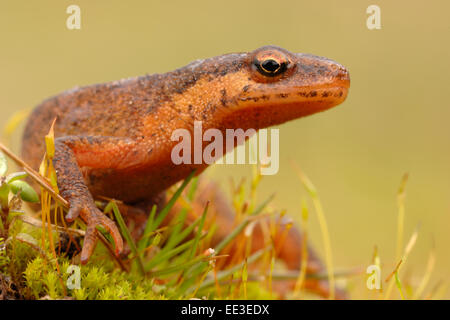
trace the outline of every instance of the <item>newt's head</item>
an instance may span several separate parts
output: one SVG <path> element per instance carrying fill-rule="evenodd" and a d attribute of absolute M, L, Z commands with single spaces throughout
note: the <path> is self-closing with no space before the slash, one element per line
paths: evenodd
<path fill-rule="evenodd" d="M 350 84 L 348 71 L 341 65 L 331 60 L 309 54 L 293 53 L 281 48 L 273 46 L 266 46 L 249 53 L 238 53 L 228 54 L 204 60 L 198 60 L 169 74 L 171 78 L 166 83 L 175 94 L 168 103 L 175 105 L 189 113 L 189 117 L 206 121 L 205 126 L 228 128 L 251 128 L 258 129 L 278 124 L 328 109 L 339 104 L 345 100 Z"/>
<path fill-rule="evenodd" d="M 233 96 L 231 107 L 224 119 L 226 126 L 236 122 L 236 118 L 248 119 L 249 124 L 243 124 L 244 127 L 253 127 L 260 128 L 270 126 L 325 110 L 342 103 L 346 98 L 350 84 L 349 74 L 345 67 L 329 59 L 308 54 L 292 53 L 284 49 L 273 46 L 265 46 L 242 56 L 241 69 L 230 76 L 235 85 L 229 85 L 232 90 L 228 93 Z"/>

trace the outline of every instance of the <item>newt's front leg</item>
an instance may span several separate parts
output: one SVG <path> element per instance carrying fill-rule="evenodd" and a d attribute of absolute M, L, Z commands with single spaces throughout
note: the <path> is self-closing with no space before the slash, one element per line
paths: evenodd
<path fill-rule="evenodd" d="M 114 222 L 104 215 L 96 206 L 93 197 L 85 183 L 80 167 L 121 169 L 133 163 L 129 158 L 130 153 L 133 154 L 134 162 L 139 161 L 139 154 L 129 152 L 137 149 L 137 143 L 131 139 L 111 137 L 85 137 L 69 136 L 56 139 L 55 144 L 55 155 L 53 161 L 56 170 L 59 189 L 62 197 L 68 201 L 70 206 L 66 219 L 70 222 L 79 216 L 87 223 L 87 228 L 81 255 L 81 263 L 85 264 L 89 259 L 95 247 L 96 241 L 97 226 L 102 225 L 112 236 L 114 240 L 116 249 L 116 254 L 120 254 L 123 249 L 123 240 Z"/>

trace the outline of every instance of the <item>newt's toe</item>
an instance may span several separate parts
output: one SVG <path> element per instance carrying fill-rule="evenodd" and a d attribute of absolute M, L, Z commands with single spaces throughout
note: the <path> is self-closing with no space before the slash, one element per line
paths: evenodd
<path fill-rule="evenodd" d="M 123 239 L 115 223 L 107 217 L 106 216 L 102 214 L 100 223 L 108 232 L 112 237 L 114 241 L 115 245 L 115 252 L 118 257 L 120 254 L 123 250 Z"/>
<path fill-rule="evenodd" d="M 71 203 L 70 208 L 68 212 L 65 217 L 65 219 L 69 222 L 73 222 L 80 214 L 83 208 L 81 204 L 76 202 L 75 203 Z"/>
<path fill-rule="evenodd" d="M 123 250 L 123 240 L 121 235 L 115 223 L 106 216 L 99 210 L 96 208 L 92 208 L 86 213 L 82 214 L 83 219 L 86 221 L 87 225 L 83 246 L 81 254 L 81 263 L 86 264 L 91 256 L 95 248 L 97 240 L 97 226 L 103 226 L 112 237 L 114 241 L 115 245 L 115 252 L 118 257 Z"/>
<path fill-rule="evenodd" d="M 86 264 L 91 256 L 95 248 L 97 240 L 97 234 L 96 226 L 94 225 L 88 225 L 86 231 L 82 250 L 81 255 L 81 259 L 80 259 L 82 264 Z"/>

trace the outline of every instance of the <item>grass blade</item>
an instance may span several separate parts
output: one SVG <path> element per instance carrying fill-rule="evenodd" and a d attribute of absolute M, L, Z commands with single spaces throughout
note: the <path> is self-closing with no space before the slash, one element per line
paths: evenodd
<path fill-rule="evenodd" d="M 157 206 L 153 204 L 152 209 L 150 215 L 148 219 L 145 227 L 144 232 L 138 244 L 138 248 L 141 253 L 147 248 L 150 242 L 150 236 L 153 231 L 151 230 L 154 230 L 152 225 L 153 223 L 156 212 Z"/>
<path fill-rule="evenodd" d="M 197 257 L 191 261 L 187 262 L 183 262 L 179 264 L 172 267 L 166 268 L 162 270 L 152 272 L 149 274 L 153 277 L 157 277 L 165 275 L 183 270 L 185 270 L 190 267 L 205 259 L 205 256 L 199 256 Z"/>
<path fill-rule="evenodd" d="M 105 213 L 109 213 L 112 210 L 114 214 L 116 220 L 118 224 L 125 239 L 130 247 L 131 250 L 135 257 L 140 273 L 144 276 L 145 272 L 144 266 L 141 258 L 141 254 L 138 251 L 135 243 L 132 238 L 126 225 L 116 203 L 114 201 L 110 201 L 112 202 L 109 202 L 105 209 Z"/>
<path fill-rule="evenodd" d="M 218 254 L 237 236 L 242 232 L 249 223 L 250 221 L 249 217 L 254 216 L 258 214 L 273 200 L 274 196 L 274 194 L 273 194 L 256 209 L 250 214 L 248 218 L 247 218 L 240 224 L 224 239 L 215 247 L 215 252 Z"/>
<path fill-rule="evenodd" d="M 231 275 L 237 271 L 242 270 L 245 263 L 250 264 L 254 262 L 260 258 L 266 251 L 271 250 L 271 247 L 267 247 L 269 248 L 262 249 L 254 253 L 247 259 L 241 263 L 236 265 L 231 268 L 217 273 L 217 275 L 215 278 L 209 279 L 205 281 L 197 288 L 195 286 L 190 288 L 186 291 L 187 293 L 192 292 L 197 289 L 199 292 L 199 290 L 204 289 L 215 284 L 216 280 L 220 281 Z"/>
<path fill-rule="evenodd" d="M 335 295 L 335 286 L 334 271 L 330 237 L 329 234 L 328 226 L 321 202 L 315 187 L 309 179 L 298 167 L 294 162 L 292 164 L 300 180 L 310 195 L 316 212 L 320 227 L 322 235 L 322 239 L 324 247 L 325 255 L 325 259 L 327 270 L 329 277 L 329 299 L 334 301 Z"/>
<path fill-rule="evenodd" d="M 164 261 L 166 261 L 176 255 L 182 252 L 192 246 L 195 240 L 196 239 L 192 239 L 173 249 L 167 252 L 168 251 L 161 251 L 146 265 L 145 270 L 149 270 L 156 266 Z"/>
<path fill-rule="evenodd" d="M 183 182 L 182 184 L 176 191 L 172 197 L 158 215 L 154 222 L 151 226 L 150 231 L 154 231 L 162 223 L 164 219 L 167 215 L 187 185 L 191 180 L 194 177 L 196 170 L 193 170 Z"/>
<path fill-rule="evenodd" d="M 198 230 L 195 236 L 194 243 L 191 251 L 189 256 L 189 260 L 191 260 L 194 256 L 197 250 L 198 245 L 202 232 L 206 216 L 208 210 L 209 202 L 210 201 L 208 201 L 205 206 L 205 208 L 203 212 Z"/>

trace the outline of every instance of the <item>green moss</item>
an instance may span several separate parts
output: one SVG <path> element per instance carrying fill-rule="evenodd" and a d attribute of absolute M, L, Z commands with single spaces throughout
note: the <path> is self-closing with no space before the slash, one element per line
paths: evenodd
<path fill-rule="evenodd" d="M 80 288 L 71 290 L 67 286 L 68 279 L 72 274 L 68 273 L 70 262 L 65 258 L 59 258 L 61 274 L 59 274 L 53 264 L 49 263 L 39 256 L 29 262 L 23 273 L 27 288 L 31 291 L 33 298 L 37 299 L 47 296 L 53 299 L 60 299 L 68 297 L 81 300 L 90 299 L 94 300 L 99 299 L 130 299 L 134 300 L 139 299 L 160 299 L 161 295 L 154 293 L 152 289 L 153 284 L 153 280 L 141 277 L 135 274 L 125 272 L 118 270 L 108 271 L 104 268 L 90 263 L 85 266 L 80 266 Z M 66 295 L 63 294 L 66 289 Z"/>
<path fill-rule="evenodd" d="M 10 260 L 8 256 L 6 254 L 5 239 L 0 237 L 0 273 L 6 273 L 6 269 L 10 262 Z"/>
<path fill-rule="evenodd" d="M 43 277 L 44 267 L 45 267 L 43 259 L 40 257 L 38 257 L 30 261 L 27 267 L 24 272 L 24 276 L 26 281 L 27 286 L 35 298 L 38 299 L 40 295 L 44 293 L 44 282 L 42 281 Z"/>

